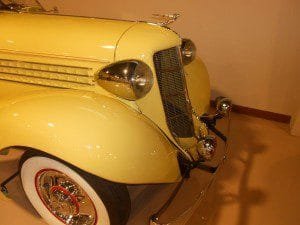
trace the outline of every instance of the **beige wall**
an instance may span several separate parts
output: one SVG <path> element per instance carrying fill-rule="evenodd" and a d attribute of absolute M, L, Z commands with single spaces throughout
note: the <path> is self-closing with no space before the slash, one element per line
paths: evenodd
<path fill-rule="evenodd" d="M 292 115 L 298 110 L 296 105 L 300 106 L 300 52 L 300 0 L 229 0 L 225 1 L 215 0 L 172 0 L 153 0 L 149 1 L 135 0 L 122 1 L 118 0 L 105 1 L 95 0 L 50 0 L 46 1 L 40 0 L 44 3 L 56 4 L 63 13 L 74 13 L 84 15 L 130 19 L 149 19 L 152 13 L 179 13 L 183 16 L 172 27 L 183 36 L 193 39 L 197 44 L 199 56 L 203 58 L 210 73 L 214 97 L 220 94 L 231 97 L 236 104 L 281 113 Z"/>

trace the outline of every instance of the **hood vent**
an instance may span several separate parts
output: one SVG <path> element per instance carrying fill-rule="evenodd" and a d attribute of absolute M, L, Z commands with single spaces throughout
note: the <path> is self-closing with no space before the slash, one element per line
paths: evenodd
<path fill-rule="evenodd" d="M 47 64 L 33 62 L 21 61 L 17 61 L 5 59 L 0 59 L 0 79 L 5 80 L 24 83 L 46 86 L 56 87 L 63 88 L 82 88 L 88 86 L 94 85 L 94 74 L 92 68 L 80 67 L 67 66 L 63 65 Z"/>

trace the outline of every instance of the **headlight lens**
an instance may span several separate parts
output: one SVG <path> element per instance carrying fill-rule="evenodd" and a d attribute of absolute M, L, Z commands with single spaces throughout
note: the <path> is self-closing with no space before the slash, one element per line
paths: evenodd
<path fill-rule="evenodd" d="M 144 63 L 140 61 L 131 60 L 129 61 L 122 61 L 111 65 L 101 70 L 99 74 L 99 78 L 98 83 L 104 88 L 108 91 L 122 98 L 130 100 L 135 100 L 143 97 L 151 90 L 153 83 L 153 75 L 151 70 L 149 66 Z"/>
<path fill-rule="evenodd" d="M 183 63 L 184 65 L 188 65 L 190 63 L 195 59 L 196 55 L 196 47 L 194 43 L 189 39 L 182 39 L 181 51 Z"/>

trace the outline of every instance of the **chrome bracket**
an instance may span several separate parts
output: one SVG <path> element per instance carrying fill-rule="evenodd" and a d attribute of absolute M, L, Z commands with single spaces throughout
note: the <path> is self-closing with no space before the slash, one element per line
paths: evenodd
<path fill-rule="evenodd" d="M 204 115 L 199 117 L 199 120 L 206 124 L 207 128 L 210 130 L 216 135 L 220 138 L 225 142 L 227 142 L 227 138 L 221 131 L 216 128 L 216 123 L 217 119 L 220 119 L 218 113 L 216 116 L 212 116 L 212 117 L 208 115 Z"/>

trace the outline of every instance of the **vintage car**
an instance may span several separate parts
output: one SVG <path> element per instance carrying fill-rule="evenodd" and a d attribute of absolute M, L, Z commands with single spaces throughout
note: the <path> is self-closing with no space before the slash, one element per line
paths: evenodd
<path fill-rule="evenodd" d="M 210 107 L 210 87 L 208 73 L 202 61 L 196 58 L 196 48 L 191 40 L 182 38 L 167 26 L 178 18 L 177 14 L 160 16 L 158 23 L 59 15 L 56 9 L 48 11 L 39 4 L 32 6 L 13 3 L 6 3 L 2 1 L 0 5 L 0 149 L 2 156 L 13 149 L 21 149 L 25 152 L 20 160 L 19 171 L 1 184 L 2 192 L 7 192 L 6 184 L 19 173 L 23 188 L 30 202 L 48 224 L 107 225 L 125 225 L 130 213 L 131 203 L 126 184 L 136 184 L 181 183 L 191 169 L 199 168 L 213 173 L 217 168 L 208 166 L 203 163 L 212 158 L 216 148 L 216 135 L 226 142 L 226 137 L 215 127 L 216 121 L 227 116 L 232 104 L 229 99 L 221 97 L 216 100 L 217 110 L 212 114 L 207 114 Z M 159 223 L 159 216 L 171 202 L 172 198 L 152 219 L 152 223 Z"/>

